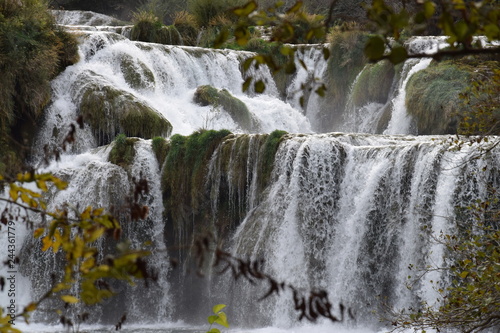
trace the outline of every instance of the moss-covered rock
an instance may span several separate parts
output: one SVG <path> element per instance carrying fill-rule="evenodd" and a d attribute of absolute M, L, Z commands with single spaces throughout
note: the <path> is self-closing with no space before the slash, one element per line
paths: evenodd
<path fill-rule="evenodd" d="M 260 183 L 262 189 L 266 187 L 269 183 L 272 171 L 274 167 L 275 156 L 284 135 L 289 134 L 285 131 L 279 130 L 275 130 L 268 135 L 264 143 L 263 148 L 261 162 L 261 168 Z"/>
<path fill-rule="evenodd" d="M 131 56 L 127 55 L 123 55 L 120 60 L 120 68 L 123 74 L 126 81 L 132 88 L 137 89 L 144 89 L 153 88 L 155 83 L 154 73 L 148 68 L 146 64 L 138 60 L 134 60 Z"/>
<path fill-rule="evenodd" d="M 464 92 L 468 86 L 475 69 L 474 67 L 460 60 L 448 60 L 439 62 L 433 61 L 429 67 L 414 74 L 410 79 L 407 85 L 406 96 L 406 104 L 408 113 L 412 115 L 416 124 L 418 133 L 423 135 L 430 134 L 452 134 L 456 133 L 458 121 L 458 114 L 463 111 L 464 106 L 459 94 Z"/>
<path fill-rule="evenodd" d="M 387 101 L 395 73 L 394 66 L 389 61 L 385 60 L 376 63 L 366 65 L 365 67 L 359 75 L 352 89 L 352 101 L 355 106 L 362 106 L 370 102 L 375 102 L 383 104 Z"/>
<path fill-rule="evenodd" d="M 109 162 L 117 165 L 123 167 L 121 168 L 126 168 L 132 164 L 135 156 L 135 150 L 134 145 L 138 140 L 138 138 L 129 138 L 124 134 L 119 134 L 115 139 L 112 145 L 112 148 L 109 154 L 108 158 Z"/>
<path fill-rule="evenodd" d="M 149 19 L 144 19 L 137 22 L 133 27 L 131 31 L 131 40 L 163 44 L 170 45 L 182 45 L 183 43 L 181 36 L 178 31 L 176 27 L 172 25 L 168 26 L 161 24 L 161 22 Z"/>
<path fill-rule="evenodd" d="M 101 145 L 108 144 L 117 134 L 122 133 L 128 136 L 139 137 L 149 139 L 158 136 L 169 136 L 172 129 L 170 122 L 159 113 L 129 93 L 119 90 L 99 79 L 98 75 L 92 72 L 88 74 L 92 77 L 80 77 L 77 83 L 83 86 L 79 94 L 79 108 L 85 122 L 91 126 L 96 137 Z M 81 81 L 88 80 L 87 84 Z"/>
<path fill-rule="evenodd" d="M 231 117 L 244 131 L 251 132 L 256 132 L 258 129 L 258 122 L 255 120 L 245 104 L 240 100 L 233 96 L 225 89 L 220 90 L 209 85 L 205 85 L 197 88 L 194 97 L 194 102 L 202 106 L 212 106 L 215 108 L 223 108 Z"/>
<path fill-rule="evenodd" d="M 216 131 L 210 130 L 208 131 L 198 131 L 189 136 L 184 136 L 177 134 L 172 136 L 169 141 L 168 152 L 166 156 L 162 176 L 162 188 L 165 211 L 169 220 L 173 222 L 175 230 L 185 230 L 186 234 L 193 230 L 192 221 L 196 219 L 203 218 L 207 214 L 210 205 L 209 194 L 204 191 L 205 177 L 207 173 L 208 162 L 215 150 L 226 136 L 232 134 L 226 130 Z M 195 227 L 203 229 L 203 225 Z"/>

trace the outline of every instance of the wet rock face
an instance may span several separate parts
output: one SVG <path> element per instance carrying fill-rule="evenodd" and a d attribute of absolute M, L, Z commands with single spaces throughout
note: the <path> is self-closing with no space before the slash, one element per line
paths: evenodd
<path fill-rule="evenodd" d="M 228 91 L 225 88 L 220 90 L 209 85 L 205 85 L 197 88 L 197 89 L 194 95 L 194 102 L 202 106 L 211 106 L 214 108 L 220 108 L 227 112 L 231 117 L 244 131 L 251 132 L 258 132 L 258 123 L 252 116 L 246 105 L 242 101 L 235 97 Z"/>
<path fill-rule="evenodd" d="M 168 120 L 145 103 L 128 93 L 106 84 L 100 80 L 97 74 L 89 72 L 87 76 L 82 74 L 78 81 L 89 80 L 87 84 L 83 84 L 78 96 L 79 102 L 79 110 L 84 119 L 93 129 L 94 133 L 102 144 L 108 144 L 118 133 L 123 133 L 129 136 L 139 137 L 148 139 L 157 136 L 169 136 L 172 130 L 172 126 Z"/>

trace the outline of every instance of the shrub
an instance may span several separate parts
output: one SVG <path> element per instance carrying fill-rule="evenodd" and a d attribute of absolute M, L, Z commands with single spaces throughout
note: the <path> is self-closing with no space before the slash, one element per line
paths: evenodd
<path fill-rule="evenodd" d="M 310 14 L 304 11 L 288 14 L 285 17 L 285 21 L 289 23 L 293 28 L 294 32 L 293 37 L 285 42 L 302 44 L 303 43 L 317 43 L 322 42 L 324 36 L 316 36 L 315 29 L 320 29 L 322 32 L 323 22 L 323 17 L 320 15 Z"/>
<path fill-rule="evenodd" d="M 195 17 L 191 14 L 186 11 L 180 11 L 175 14 L 173 21 L 173 25 L 177 30 L 182 38 L 183 44 L 186 45 L 195 46 L 197 43 L 199 28 Z"/>
<path fill-rule="evenodd" d="M 133 18 L 134 26 L 131 32 L 131 39 L 134 40 L 146 42 L 154 42 L 157 38 L 158 30 L 161 29 L 162 25 L 157 16 L 153 12 L 144 10 L 139 10 L 133 13 Z"/>
<path fill-rule="evenodd" d="M 133 18 L 135 23 L 131 33 L 131 39 L 139 41 L 164 44 L 169 45 L 182 45 L 182 39 L 176 27 L 172 25 L 168 26 L 163 25 L 156 15 L 151 11 L 141 10 L 133 13 Z"/>
<path fill-rule="evenodd" d="M 9 155 L 6 150 L 10 149 L 19 152 L 19 146 L 29 146 L 36 124 L 51 96 L 50 80 L 67 66 L 78 61 L 77 44 L 75 37 L 57 28 L 52 17 L 48 11 L 46 2 L 39 0 L 25 1 L 21 5 L 14 1 L 0 1 L 0 139 L 6 144 L 2 144 L 2 159 Z M 7 160 L 5 165 L 11 164 Z"/>
<path fill-rule="evenodd" d="M 232 8 L 239 6 L 246 2 L 243 0 L 188 0 L 188 9 L 191 14 L 194 15 L 199 26 L 205 27 L 209 26 L 211 21 L 215 18 L 222 15 L 227 14 L 229 18 L 228 11 Z"/>

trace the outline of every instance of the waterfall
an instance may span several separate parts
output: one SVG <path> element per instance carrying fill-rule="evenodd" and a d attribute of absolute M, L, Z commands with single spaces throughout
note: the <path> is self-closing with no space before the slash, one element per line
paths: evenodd
<path fill-rule="evenodd" d="M 262 67 L 257 71 L 250 73 L 255 79 L 261 79 L 267 82 L 266 95 L 248 95 L 242 92 L 243 75 L 240 66 L 241 62 L 252 54 L 227 50 L 210 50 L 194 47 L 185 47 L 133 42 L 118 34 L 107 31 L 87 31 L 79 33 L 80 44 L 79 51 L 81 60 L 57 77 L 53 83 L 54 94 L 51 105 L 46 112 L 46 120 L 38 140 L 38 147 L 59 142 L 64 138 L 63 123 L 84 113 L 84 121 L 100 128 L 97 134 L 88 130 L 80 134 L 75 152 L 82 152 L 91 148 L 98 144 L 108 144 L 119 132 L 127 132 L 122 117 L 127 117 L 126 109 L 137 108 L 153 114 L 172 125 L 172 133 L 187 134 L 199 129 L 227 129 L 237 132 L 242 132 L 241 126 L 222 108 L 196 105 L 193 101 L 194 92 L 198 86 L 207 85 L 226 90 L 233 96 L 243 102 L 263 132 L 269 132 L 277 128 L 293 132 L 311 132 L 309 121 L 301 112 L 277 98 L 275 84 L 268 69 Z M 152 136 L 162 134 L 152 132 Z M 98 114 L 94 109 L 100 109 Z"/>
<path fill-rule="evenodd" d="M 403 69 L 403 73 L 402 77 L 404 78 L 400 84 L 397 95 L 392 101 L 392 112 L 390 121 L 384 134 L 416 134 L 414 130 L 411 130 L 411 116 L 406 113 L 406 85 L 413 74 L 428 67 L 432 59 L 428 58 L 426 59 L 422 59 L 415 61 L 410 59 L 405 62 Z"/>
<path fill-rule="evenodd" d="M 386 305 L 401 308 L 415 306 L 419 300 L 432 304 L 436 301 L 435 283 L 442 286 L 446 278 L 437 271 L 420 281 L 419 287 L 409 291 L 404 284 L 413 273 L 407 266 L 442 265 L 444 246 L 433 241 L 441 232 L 454 233 L 455 206 L 473 203 L 460 198 L 463 184 L 484 183 L 484 178 L 499 176 L 497 170 L 485 176 L 463 163 L 474 156 L 474 150 L 456 152 L 430 137 L 362 136 L 364 135 L 318 135 L 289 137 L 281 144 L 276 156 L 273 181 L 258 206 L 249 212 L 236 232 L 233 241 L 233 251 L 237 256 L 245 258 L 265 258 L 265 270 L 277 279 L 306 290 L 313 287 L 327 289 L 333 300 L 356 308 L 359 322 L 373 325 L 377 320 L 371 313 L 380 313 Z M 269 325 L 286 326 L 297 320 L 291 302 L 284 297 L 256 304 L 244 301 L 266 290 L 250 285 L 236 284 L 231 301 L 244 309 L 238 319 L 250 325 L 258 317 Z M 496 151 L 493 159 L 485 158 L 479 165 L 496 161 L 499 155 Z"/>
<path fill-rule="evenodd" d="M 68 205 L 75 209 L 86 207 L 114 207 L 119 211 L 126 206 L 126 198 L 133 196 L 132 180 L 142 178 L 148 181 L 150 191 L 140 202 L 150 207 L 147 219 L 135 222 L 124 216 L 117 215 L 121 221 L 124 237 L 129 240 L 131 248 L 144 248 L 146 242 L 151 243 L 145 248 L 152 253 L 148 260 L 148 265 L 158 273 L 159 280 L 148 288 L 140 286 L 133 287 L 124 283 L 113 284 L 113 289 L 118 295 L 93 308 L 86 309 L 83 305 L 74 311 L 90 311 L 95 320 L 100 318 L 104 322 L 116 323 L 123 314 L 127 313 L 130 320 L 138 322 L 149 322 L 164 321 L 170 318 L 171 308 L 169 285 L 166 279 L 170 269 L 169 259 L 166 253 L 166 246 L 164 238 L 163 207 L 161 201 L 160 176 L 159 167 L 151 148 L 151 141 L 139 141 L 134 144 L 136 157 L 128 172 L 122 168 L 107 161 L 111 147 L 103 147 L 91 152 L 77 155 L 65 155 L 60 162 L 54 162 L 42 171 L 51 172 L 69 182 L 69 187 L 50 198 L 49 210 Z M 28 237 L 23 247 L 19 271 L 31 281 L 31 297 L 35 300 L 43 295 L 50 287 L 52 273 L 61 269 L 60 262 L 62 258 L 49 252 L 42 252 L 40 241 Z M 49 312 L 40 311 L 35 319 L 43 321 L 53 321 L 58 319 Z M 107 248 L 115 246 L 104 240 L 98 244 L 101 253 L 105 253 Z M 50 309 L 52 303 L 42 304 L 43 308 Z"/>

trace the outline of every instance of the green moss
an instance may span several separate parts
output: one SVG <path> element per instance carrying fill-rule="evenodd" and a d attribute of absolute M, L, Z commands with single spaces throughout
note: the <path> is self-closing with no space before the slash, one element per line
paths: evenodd
<path fill-rule="evenodd" d="M 285 131 L 279 130 L 275 130 L 268 135 L 262 149 L 261 168 L 260 179 L 261 189 L 265 188 L 269 183 L 272 171 L 274 166 L 275 156 L 284 135 L 289 134 Z"/>
<path fill-rule="evenodd" d="M 138 138 L 127 138 L 125 134 L 119 134 L 115 139 L 111 150 L 108 158 L 110 162 L 117 165 L 123 167 L 121 168 L 126 168 L 132 164 L 135 156 L 135 150 L 134 145 L 136 141 L 137 143 Z"/>
<path fill-rule="evenodd" d="M 131 31 L 131 39 L 139 41 L 163 44 L 168 45 L 181 45 L 183 44 L 181 36 L 178 31 L 176 27 L 172 25 L 166 26 L 161 23 L 156 17 L 152 16 L 146 16 L 140 18 L 134 25 Z"/>
<path fill-rule="evenodd" d="M 85 122 L 91 125 L 96 136 L 100 140 L 100 144 L 106 144 L 119 133 L 123 133 L 128 136 L 134 136 L 148 139 L 157 136 L 168 136 L 172 129 L 172 124 L 160 114 L 127 92 L 119 90 L 111 86 L 94 83 L 89 83 L 84 86 L 81 92 L 80 110 Z M 97 75 L 93 72 L 93 76 Z"/>
<path fill-rule="evenodd" d="M 197 87 L 194 97 L 194 101 L 198 104 L 204 106 L 210 105 L 216 108 L 222 107 L 242 129 L 249 132 L 255 132 L 258 128 L 258 123 L 255 121 L 247 107 L 242 101 L 233 96 L 225 89 L 219 90 L 218 89 L 208 85 Z"/>
<path fill-rule="evenodd" d="M 458 60 L 449 61 L 432 62 L 430 66 L 425 69 L 418 72 L 411 77 L 407 86 L 406 100 L 407 110 L 415 119 L 417 126 L 418 134 L 452 134 L 456 133 L 457 121 L 457 114 L 463 109 L 459 94 L 465 91 L 469 84 L 473 72 L 475 68 Z"/>
<path fill-rule="evenodd" d="M 131 40 L 134 40 L 146 42 L 156 42 L 157 38 L 158 31 L 161 29 L 162 25 L 155 17 L 142 17 L 135 23 L 131 31 Z"/>
<path fill-rule="evenodd" d="M 195 132 L 189 136 L 173 135 L 170 139 L 168 151 L 165 161 L 162 177 L 162 183 L 163 197 L 167 214 L 178 224 L 182 224 L 187 219 L 186 214 L 191 215 L 199 214 L 202 208 L 204 195 L 203 191 L 207 165 L 210 158 L 215 150 L 225 137 L 232 133 L 227 130 L 222 130 L 218 131 L 210 130 L 208 131 L 199 131 Z M 184 209 L 189 206 L 189 213 Z"/>
<path fill-rule="evenodd" d="M 158 162 L 161 168 L 166 158 L 168 152 L 169 146 L 166 139 L 162 137 L 158 136 L 152 139 L 152 148 Z"/>
<path fill-rule="evenodd" d="M 155 81 L 154 75 L 152 72 L 143 62 L 132 59 L 132 57 L 128 55 L 123 55 L 120 62 L 120 69 L 123 74 L 126 81 L 132 88 L 137 89 L 145 89 L 154 87 Z"/>
<path fill-rule="evenodd" d="M 395 73 L 394 66 L 389 61 L 386 60 L 375 63 L 366 65 L 365 67 L 359 75 L 352 91 L 352 97 L 354 105 L 358 106 L 362 106 L 370 102 L 377 102 L 383 104 L 387 101 Z"/>

